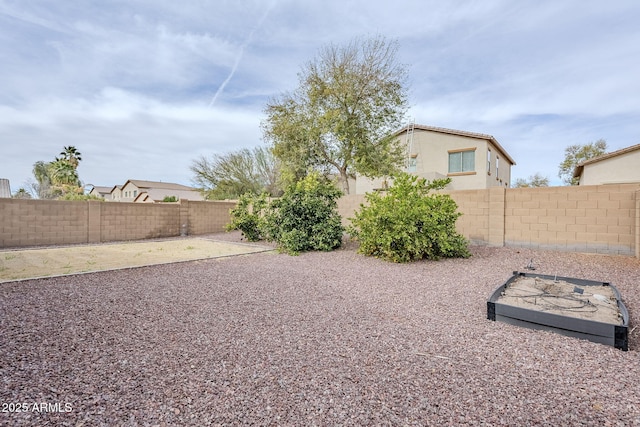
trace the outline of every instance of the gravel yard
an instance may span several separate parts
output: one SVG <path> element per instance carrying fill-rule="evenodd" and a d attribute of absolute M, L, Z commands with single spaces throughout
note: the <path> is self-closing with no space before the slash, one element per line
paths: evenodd
<path fill-rule="evenodd" d="M 297 257 L 267 253 L 0 284 L 0 425 L 22 426 L 206 425 L 564 425 L 640 426 L 640 339 L 635 320 L 640 312 L 640 261 L 634 258 L 506 248 L 472 247 L 472 258 L 400 265 L 363 257 L 351 245 L 331 253 L 306 253 Z M 531 330 L 486 320 L 486 298 L 516 270 L 523 270 L 532 257 L 537 273 L 609 281 L 619 289 L 631 316 L 629 352 L 548 332 Z M 239 240 L 237 233 L 216 235 L 216 239 Z"/>

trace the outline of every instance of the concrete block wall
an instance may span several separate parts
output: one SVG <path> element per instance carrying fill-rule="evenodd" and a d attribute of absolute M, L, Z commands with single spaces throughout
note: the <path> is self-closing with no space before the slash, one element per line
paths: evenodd
<path fill-rule="evenodd" d="M 189 234 L 198 235 L 224 231 L 225 225 L 229 223 L 231 219 L 229 211 L 236 206 L 236 201 L 188 201 L 189 208 L 188 213 Z"/>
<path fill-rule="evenodd" d="M 186 232 L 193 235 L 220 232 L 224 230 L 224 225 L 230 221 L 229 210 L 235 206 L 235 202 L 193 202 L 144 204 L 89 201 L 68 201 L 0 199 L 0 248 L 12 248 L 36 246 L 108 242 L 180 236 L 186 224 Z"/>
<path fill-rule="evenodd" d="M 361 194 L 354 194 L 341 197 L 337 202 L 337 206 L 338 212 L 342 218 L 342 222 L 343 226 L 348 226 L 350 223 L 349 218 L 353 217 L 355 212 L 359 210 L 361 204 L 366 204 L 365 195 Z"/>
<path fill-rule="evenodd" d="M 628 255 L 640 258 L 640 185 L 636 184 L 534 188 L 524 188 L 451 191 L 445 192 L 453 198 L 462 214 L 456 224 L 458 231 L 475 244 L 533 248 L 596 253 Z M 353 212 L 364 202 L 364 196 L 348 195 L 340 199 L 338 204 L 340 213 L 343 217 L 353 216 Z"/>
<path fill-rule="evenodd" d="M 640 259 L 640 191 L 636 191 L 635 196 L 636 203 L 635 218 L 635 254 L 636 258 Z"/>
<path fill-rule="evenodd" d="M 489 221 L 490 217 L 490 193 L 485 190 L 462 190 L 460 191 L 447 192 L 458 205 L 458 210 L 463 214 L 456 223 L 457 230 L 474 244 L 487 244 L 490 240 L 490 225 Z"/>
<path fill-rule="evenodd" d="M 636 204 L 638 185 L 632 184 L 611 185 L 512 189 L 506 191 L 505 210 L 505 245 L 512 246 L 599 253 L 628 255 L 635 256 L 637 247 Z"/>
<path fill-rule="evenodd" d="M 174 203 L 161 203 L 153 204 L 96 202 L 101 204 L 101 223 L 99 227 L 101 231 L 101 242 L 133 240 L 178 236 L 180 232 L 179 212 L 180 206 Z"/>
<path fill-rule="evenodd" d="M 640 257 L 640 185 L 635 184 L 509 189 L 467 190 L 447 192 L 456 202 L 462 215 L 457 222 L 457 229 L 474 244 L 479 244 L 627 255 Z M 230 220 L 229 210 L 235 206 L 235 201 L 214 202 L 184 201 L 180 203 L 152 204 L 117 203 L 90 201 L 57 201 L 10 199 L 0 199 L 0 248 L 104 242 L 178 236 L 184 232 L 193 235 L 221 232 Z M 345 225 L 365 201 L 365 195 L 347 195 L 338 200 L 338 209 Z"/>
<path fill-rule="evenodd" d="M 60 244 L 87 243 L 88 215 L 86 202 L 10 199 L 0 199 L 0 247 L 16 247 L 45 245 L 53 243 Z"/>

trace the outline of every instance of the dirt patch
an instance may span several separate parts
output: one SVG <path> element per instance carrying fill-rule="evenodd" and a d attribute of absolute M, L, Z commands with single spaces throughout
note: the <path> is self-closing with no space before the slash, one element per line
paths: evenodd
<path fill-rule="evenodd" d="M 110 244 L 89 245 L 21 250 L 0 251 L 0 282 L 4 282 L 29 278 L 45 277 L 144 266 L 254 253 L 272 250 L 272 248 L 255 245 L 217 241 L 200 238 L 181 239 Z"/>
<path fill-rule="evenodd" d="M 616 297 L 611 287 L 605 286 L 580 286 L 561 280 L 554 280 L 535 277 L 519 277 L 509 285 L 499 299 L 500 303 L 527 309 L 539 311 L 588 320 L 620 325 L 623 323 L 622 316 L 618 307 Z"/>

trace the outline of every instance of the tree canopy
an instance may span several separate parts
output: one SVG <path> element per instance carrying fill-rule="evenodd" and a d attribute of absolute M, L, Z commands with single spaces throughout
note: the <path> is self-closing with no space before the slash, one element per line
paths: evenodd
<path fill-rule="evenodd" d="M 65 198 L 72 196 L 83 196 L 83 188 L 77 170 L 78 165 L 81 160 L 81 153 L 73 146 L 64 147 L 60 154 L 60 158 L 56 157 L 52 162 L 37 161 L 33 167 L 33 174 L 36 182 L 33 186 L 34 190 L 38 197 L 42 199 Z"/>
<path fill-rule="evenodd" d="M 279 178 L 280 174 L 278 161 L 268 147 L 257 147 L 252 150 L 246 148 L 232 152 L 221 154 L 216 154 L 209 158 L 202 156 L 194 160 L 190 168 L 194 175 L 193 181 L 202 191 L 208 199 L 234 199 L 246 193 L 259 194 L 266 191 L 270 196 L 279 196 L 282 192 Z"/>
<path fill-rule="evenodd" d="M 298 75 L 300 84 L 294 91 L 285 93 L 269 102 L 265 110 L 267 118 L 262 124 L 265 140 L 272 144 L 276 156 L 282 160 L 285 171 L 291 179 L 298 179 L 313 170 L 327 174 L 334 173 L 338 175 L 345 193 L 349 192 L 348 180 L 358 174 L 370 177 L 390 175 L 398 170 L 404 159 L 405 151 L 400 141 L 391 134 L 401 127 L 407 109 L 406 68 L 396 62 L 397 43 L 378 37 L 363 40 L 357 39 L 343 46 L 329 45 L 321 50 L 315 59 L 304 65 Z"/>
<path fill-rule="evenodd" d="M 514 186 L 515 188 L 538 187 L 549 187 L 549 178 L 538 173 L 530 176 L 527 179 L 521 178 L 516 179 Z"/>
<path fill-rule="evenodd" d="M 559 172 L 558 176 L 562 179 L 565 184 L 570 185 L 578 185 L 578 179 L 573 177 L 573 174 L 576 166 L 580 163 L 603 154 L 605 154 L 608 148 L 605 139 L 599 139 L 597 141 L 582 145 L 577 144 L 568 146 L 565 150 L 565 157 L 559 166 Z"/>

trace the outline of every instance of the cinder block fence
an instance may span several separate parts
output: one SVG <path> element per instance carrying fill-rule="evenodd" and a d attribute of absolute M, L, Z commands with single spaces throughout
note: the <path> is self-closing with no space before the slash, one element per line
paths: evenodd
<path fill-rule="evenodd" d="M 462 216 L 457 223 L 458 230 L 474 244 L 478 244 L 597 253 L 628 255 L 640 258 L 640 184 L 622 184 L 615 185 L 532 188 L 493 188 L 486 190 L 470 190 L 446 192 L 456 201 Z M 366 199 L 360 195 L 349 195 L 339 200 L 339 210 L 345 222 Z"/>
<path fill-rule="evenodd" d="M 92 201 L 61 201 L 39 200 L 0 199 L 0 248 L 69 244 L 109 242 L 178 236 L 182 234 L 191 234 L 196 235 L 223 231 L 225 226 L 230 220 L 229 210 L 235 206 L 235 202 L 219 202 L 183 201 L 176 203 L 141 204 L 135 203 L 119 203 Z"/>
<path fill-rule="evenodd" d="M 640 184 L 507 189 L 499 188 L 447 192 L 456 202 L 462 215 L 457 224 L 458 230 L 475 244 L 626 255 L 640 257 Z M 229 210 L 235 206 L 235 201 L 205 202 L 183 201 L 176 203 L 144 204 L 88 201 L 61 201 L 0 199 L 0 248 L 12 248 L 32 246 L 106 242 L 179 236 L 183 234 L 198 235 L 223 231 L 230 219 Z M 345 224 L 365 200 L 363 195 L 348 195 L 339 199 L 338 208 Z"/>

